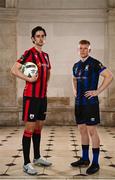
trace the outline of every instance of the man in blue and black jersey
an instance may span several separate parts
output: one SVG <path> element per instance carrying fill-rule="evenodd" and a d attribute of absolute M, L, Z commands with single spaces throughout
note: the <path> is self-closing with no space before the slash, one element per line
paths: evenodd
<path fill-rule="evenodd" d="M 79 43 L 79 52 L 81 59 L 81 60 L 74 64 L 73 69 L 73 79 L 72 77 L 73 90 L 75 97 L 75 117 L 81 137 L 82 151 L 82 156 L 79 160 L 72 163 L 71 162 L 71 166 L 75 167 L 84 166 L 89 166 L 87 170 L 86 171 L 87 174 L 92 174 L 98 171 L 100 167 L 98 159 L 99 159 L 99 153 L 100 141 L 96 126 L 100 122 L 99 107 L 99 103 L 98 96 L 102 91 L 106 89 L 111 82 L 112 80 L 112 73 L 99 61 L 90 56 L 89 55 L 89 54 L 91 50 L 90 46 L 90 42 L 86 40 L 81 40 Z M 93 158 L 90 166 L 89 167 L 90 162 L 89 157 L 89 140 L 91 137 L 92 144 L 92 148 Z M 103 76 L 103 80 L 100 86 L 98 87 L 99 76 Z"/>

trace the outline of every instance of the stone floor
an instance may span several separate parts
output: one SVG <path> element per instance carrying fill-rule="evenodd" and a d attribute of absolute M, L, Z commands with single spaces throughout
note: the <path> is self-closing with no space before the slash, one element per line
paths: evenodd
<path fill-rule="evenodd" d="M 6 180 L 13 179 L 54 179 L 52 180 L 60 179 L 64 180 L 75 179 L 99 179 L 103 180 L 108 179 L 115 179 L 115 128 L 105 127 L 97 127 L 100 135 L 101 141 L 100 150 L 101 148 L 100 159 L 100 164 L 101 168 L 99 172 L 92 176 L 92 175 L 89 176 L 85 174 L 86 168 L 72 168 L 70 165 L 71 162 L 77 160 L 81 154 L 80 139 L 79 133 L 76 126 L 45 126 L 42 132 L 42 143 L 41 147 L 42 155 L 54 164 L 50 167 L 45 168 L 43 167 L 35 167 L 38 171 L 38 175 L 34 176 L 30 176 L 26 174 L 22 171 L 23 160 L 22 156 L 22 152 L 21 139 L 23 131 L 23 127 L 0 127 L 0 179 L 8 179 Z M 33 158 L 32 154 L 32 147 L 31 150 L 31 159 Z M 90 148 L 90 159 L 91 157 L 91 146 Z"/>

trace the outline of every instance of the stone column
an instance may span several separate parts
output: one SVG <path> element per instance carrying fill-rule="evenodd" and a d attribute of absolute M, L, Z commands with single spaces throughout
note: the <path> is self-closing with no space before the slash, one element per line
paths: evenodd
<path fill-rule="evenodd" d="M 109 10 L 108 23 L 108 31 L 109 47 L 109 66 L 111 69 L 114 76 L 115 78 L 115 8 L 111 9 L 113 10 Z M 114 80 L 113 82 L 109 89 L 109 106 L 115 106 L 115 85 Z"/>
<path fill-rule="evenodd" d="M 109 6 L 110 4 L 111 9 L 108 9 L 107 27 L 107 37 L 108 41 L 107 56 L 108 62 L 107 64 L 111 71 L 112 71 L 114 78 L 115 76 L 115 8 L 112 8 L 112 6 L 115 6 L 115 1 L 110 1 L 110 2 Z M 115 126 L 115 119 L 114 121 L 115 117 L 115 82 L 114 79 L 111 85 L 110 85 L 108 89 L 107 100 L 107 106 L 103 107 L 101 113 L 102 113 L 102 117 L 103 119 L 102 124 L 108 126 Z"/>
<path fill-rule="evenodd" d="M 15 124 L 16 125 L 18 121 L 18 113 L 16 97 L 16 80 L 15 78 L 11 76 L 10 71 L 11 68 L 16 59 L 16 45 L 17 47 L 16 38 L 16 10 L 12 8 L 13 9 L 4 8 L 0 8 L 0 75 L 1 73 L 0 78 L 0 125 L 11 125 Z"/>

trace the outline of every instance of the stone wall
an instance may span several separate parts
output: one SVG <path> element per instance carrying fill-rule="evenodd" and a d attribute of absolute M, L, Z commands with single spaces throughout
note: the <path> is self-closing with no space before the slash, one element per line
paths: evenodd
<path fill-rule="evenodd" d="M 98 59 L 99 59 L 107 65 L 109 61 L 105 55 L 106 50 L 105 47 L 105 40 L 107 35 L 106 28 L 106 21 L 107 15 L 105 9 L 87 10 L 74 10 L 62 9 L 64 10 L 56 9 L 58 10 L 40 9 L 39 11 L 35 9 L 22 9 L 18 12 L 17 35 L 18 40 L 17 43 L 17 52 L 18 57 L 27 49 L 33 46 L 31 39 L 31 32 L 32 28 L 38 25 L 43 26 L 46 30 L 48 35 L 46 40 L 46 44 L 43 49 L 48 52 L 51 60 L 52 69 L 51 73 L 51 77 L 48 90 L 48 97 L 70 97 L 70 105 L 72 105 L 74 101 L 73 99 L 73 95 L 71 82 L 72 74 L 72 67 L 75 62 L 79 60 L 79 56 L 77 50 L 79 40 L 84 39 L 90 39 L 92 46 L 92 50 L 91 55 Z M 22 95 L 22 90 L 24 85 L 23 81 L 18 80 L 18 92 L 17 94 L 19 99 Z M 104 92 L 101 96 L 105 102 L 108 92 Z"/>

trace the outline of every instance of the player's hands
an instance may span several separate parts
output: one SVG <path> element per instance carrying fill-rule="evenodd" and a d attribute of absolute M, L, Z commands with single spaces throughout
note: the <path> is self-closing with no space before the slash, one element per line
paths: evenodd
<path fill-rule="evenodd" d="M 75 97 L 77 96 L 77 92 L 76 89 L 73 89 L 73 93 Z"/>
<path fill-rule="evenodd" d="M 38 75 L 33 75 L 35 76 L 30 77 L 29 76 L 27 81 L 31 82 L 32 83 L 37 81 L 38 77 Z"/>
<path fill-rule="evenodd" d="M 98 95 L 99 94 L 98 90 L 89 90 L 91 91 L 86 91 L 85 93 L 85 97 L 87 97 L 89 99 Z"/>

